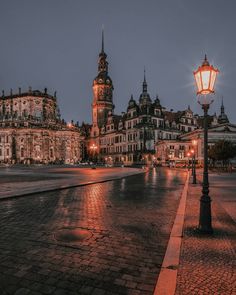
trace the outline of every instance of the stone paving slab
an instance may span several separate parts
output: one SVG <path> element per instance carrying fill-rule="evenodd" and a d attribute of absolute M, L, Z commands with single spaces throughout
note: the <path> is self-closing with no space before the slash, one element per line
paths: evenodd
<path fill-rule="evenodd" d="M 225 210 L 222 205 L 221 199 L 216 197 L 218 190 L 210 187 L 210 195 L 212 198 L 212 215 L 214 235 L 204 235 L 200 234 L 195 230 L 198 225 L 199 211 L 199 201 L 201 194 L 201 184 L 194 185 L 190 184 L 189 189 L 186 212 L 184 231 L 184 237 L 182 243 L 180 262 L 177 279 L 176 295 L 203 294 L 221 295 L 236 294 L 236 224 L 230 216 Z M 217 187 L 215 180 L 211 184 Z M 227 198 L 227 191 L 223 192 Z"/>
<path fill-rule="evenodd" d="M 175 217 L 186 176 L 185 171 L 171 171 L 167 169 L 159 169 L 145 174 L 141 174 L 114 181 L 58 191 L 32 195 L 27 197 L 2 200 L 0 210 L 0 294 L 107 294 L 130 294 L 149 295 L 153 294 L 156 281 L 162 263 L 170 233 Z M 85 235 L 80 241 L 74 240 L 68 243 L 62 240 L 57 240 L 58 235 L 64 229 L 89 231 L 91 235 Z"/>
<path fill-rule="evenodd" d="M 36 169 L 37 168 L 31 169 L 30 168 L 24 169 L 10 169 L 12 168 L 5 169 L 1 168 L 0 173 L 1 182 L 0 189 L 0 199 L 3 199 L 12 197 L 28 195 L 34 193 L 44 192 L 73 187 L 117 179 L 145 172 L 145 170 L 133 168 L 99 168 L 95 169 L 87 168 L 52 168 L 47 170 L 46 168 Z"/>

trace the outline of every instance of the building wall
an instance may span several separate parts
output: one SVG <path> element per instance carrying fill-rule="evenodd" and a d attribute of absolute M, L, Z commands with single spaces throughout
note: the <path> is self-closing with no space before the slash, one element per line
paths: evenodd
<path fill-rule="evenodd" d="M 81 147 L 82 139 L 79 127 L 71 123 L 68 126 L 60 117 L 57 104 L 56 96 L 48 95 L 46 88 L 44 92 L 30 90 L 25 93 L 12 94 L 8 96 L 2 96 L 0 99 L 0 163 L 41 163 L 45 164 L 52 163 L 63 163 L 70 164 L 78 162 L 81 158 Z"/>

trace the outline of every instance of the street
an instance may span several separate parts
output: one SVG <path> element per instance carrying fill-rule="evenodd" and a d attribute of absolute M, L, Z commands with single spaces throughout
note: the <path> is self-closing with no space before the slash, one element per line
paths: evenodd
<path fill-rule="evenodd" d="M 180 170 L 171 170 L 167 168 L 159 168 L 148 172 L 113 181 L 98 183 L 80 187 L 42 193 L 14 199 L 1 200 L 0 217 L 0 294 L 140 294 L 144 295 L 153 293 L 168 241 L 186 176 L 186 171 Z"/>
<path fill-rule="evenodd" d="M 86 168 L 79 168 L 75 166 L 37 166 L 27 167 L 21 166 L 17 167 L 13 167 L 5 168 L 1 167 L 0 172 L 0 199 L 3 198 L 15 196 L 23 196 L 28 194 L 47 191 L 56 189 L 65 188 L 97 182 L 104 181 L 111 179 L 117 179 L 135 174 L 144 173 L 145 170 L 133 168 L 126 168 L 124 169 L 116 167 L 108 168 L 101 167 L 96 169 Z"/>

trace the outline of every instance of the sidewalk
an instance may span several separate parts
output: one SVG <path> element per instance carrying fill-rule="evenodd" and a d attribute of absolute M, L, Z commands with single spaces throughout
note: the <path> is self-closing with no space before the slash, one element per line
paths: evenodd
<path fill-rule="evenodd" d="M 236 256 L 235 252 L 236 248 L 236 224 L 230 216 L 221 205 L 221 201 L 215 197 L 219 189 L 210 187 L 210 195 L 212 198 L 212 222 L 214 231 L 214 235 L 201 235 L 195 230 L 198 225 L 199 211 L 199 201 L 201 194 L 201 184 L 193 185 L 190 176 L 185 216 L 184 229 L 179 262 L 176 288 L 175 295 L 189 295 L 210 294 L 219 295 L 236 294 Z M 225 191 L 225 197 L 227 197 L 227 191 Z M 200 180 L 202 175 L 198 175 Z M 210 183 L 214 186 L 215 183 Z"/>

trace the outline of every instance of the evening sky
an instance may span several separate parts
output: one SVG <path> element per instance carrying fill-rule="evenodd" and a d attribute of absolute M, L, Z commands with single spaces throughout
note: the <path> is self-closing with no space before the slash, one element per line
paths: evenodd
<path fill-rule="evenodd" d="M 148 86 L 148 91 L 153 99 L 158 94 L 163 106 L 174 111 L 186 109 L 189 105 L 195 113 L 202 113 L 201 109 L 197 102 L 192 72 L 200 65 L 206 52 L 210 62 L 221 71 L 217 82 L 215 99 L 209 113 L 219 112 L 223 95 L 225 108 L 231 122 L 236 123 L 236 102 L 235 98 L 236 86 L 236 1 L 229 0 L 118 0 L 0 0 L 0 34 L 1 38 L 0 55 L 0 89 L 5 89 L 5 94 L 9 94 L 11 87 L 15 93 L 20 86 L 24 92 L 30 86 L 34 89 L 43 90 L 46 86 L 51 94 L 56 90 L 62 115 L 67 121 L 71 119 L 82 121 L 91 122 L 92 83 L 97 73 L 97 63 L 98 55 L 101 49 L 101 29 L 104 24 L 105 36 L 105 51 L 108 55 L 109 73 L 114 85 L 114 95 L 115 113 L 119 114 L 127 109 L 127 104 L 131 94 L 138 100 L 142 88 L 143 70 L 145 66 Z"/>

